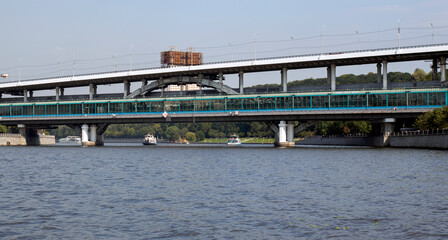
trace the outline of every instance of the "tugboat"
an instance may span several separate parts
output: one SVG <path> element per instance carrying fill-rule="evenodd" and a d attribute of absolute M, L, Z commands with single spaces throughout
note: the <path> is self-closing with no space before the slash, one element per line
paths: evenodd
<path fill-rule="evenodd" d="M 227 145 L 240 145 L 241 143 L 240 139 L 239 138 L 236 134 L 233 134 L 233 136 L 232 134 L 228 140 Z"/>
<path fill-rule="evenodd" d="M 157 138 L 152 135 L 148 133 L 146 136 L 145 134 L 145 136 L 142 143 L 144 145 L 157 145 Z"/>

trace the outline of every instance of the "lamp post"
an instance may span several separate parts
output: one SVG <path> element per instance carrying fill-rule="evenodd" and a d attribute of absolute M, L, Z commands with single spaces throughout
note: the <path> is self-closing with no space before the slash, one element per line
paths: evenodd
<path fill-rule="evenodd" d="M 398 21 L 398 49 L 400 49 L 400 27 L 401 17 Z"/>
<path fill-rule="evenodd" d="M 256 32 L 254 36 L 254 61 L 256 61 L 256 39 L 258 32 Z"/>
<path fill-rule="evenodd" d="M 434 28 L 433 23 L 429 24 L 431 25 L 432 31 L 432 44 L 434 44 Z"/>
<path fill-rule="evenodd" d="M 358 43 L 358 51 L 360 51 L 360 40 L 358 30 L 356 30 L 356 32 Z"/>
<path fill-rule="evenodd" d="M 320 33 L 321 41 L 321 56 L 323 53 L 323 30 L 325 27 L 325 25 L 322 25 L 321 30 L 321 35 Z"/>

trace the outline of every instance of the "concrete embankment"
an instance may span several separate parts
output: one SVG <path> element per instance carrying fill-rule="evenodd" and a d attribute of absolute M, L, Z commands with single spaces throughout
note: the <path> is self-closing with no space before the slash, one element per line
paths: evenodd
<path fill-rule="evenodd" d="M 386 137 L 373 137 L 369 136 L 357 137 L 328 137 L 316 136 L 312 137 L 296 142 L 296 145 L 324 145 L 347 146 L 363 146 L 386 147 L 416 148 L 443 149 L 448 151 L 448 134 L 436 134 L 434 135 L 409 135 L 389 136 L 387 141 Z"/>
<path fill-rule="evenodd" d="M 27 138 L 20 134 L 4 133 L 0 134 L 0 146 L 31 146 L 50 145 L 54 145 L 55 143 L 55 137 L 51 135 L 39 135 L 35 137 L 31 137 Z"/>

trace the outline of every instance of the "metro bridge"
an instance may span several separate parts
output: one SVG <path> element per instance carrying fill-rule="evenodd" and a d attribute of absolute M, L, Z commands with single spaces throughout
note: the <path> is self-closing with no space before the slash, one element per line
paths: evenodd
<path fill-rule="evenodd" d="M 0 124 L 18 127 L 30 135 L 35 135 L 36 129 L 47 128 L 57 125 L 68 125 L 81 134 L 83 143 L 88 144 L 95 143 L 101 146 L 104 132 L 110 124 L 166 122 L 225 121 L 267 121 L 276 135 L 276 144 L 282 146 L 293 146 L 294 134 L 317 121 L 326 120 L 370 120 L 382 131 L 378 134 L 387 137 L 396 121 L 408 121 L 431 109 L 447 105 L 448 99 L 446 84 L 446 57 L 448 53 L 448 44 L 431 45 L 322 54 L 246 60 L 167 68 L 144 69 L 115 72 L 80 75 L 4 83 L 0 84 L 0 93 L 15 95 L 23 95 L 23 101 L 15 103 L 0 102 Z M 387 68 L 388 62 L 402 62 L 416 60 L 432 60 L 432 88 L 410 89 L 392 89 L 388 87 Z M 378 90 L 337 91 L 336 80 L 336 66 L 359 65 L 361 64 L 376 64 L 378 77 L 376 85 L 381 85 Z M 299 89 L 287 89 L 287 71 L 292 69 L 317 68 L 327 67 L 328 92 L 304 92 Z M 252 72 L 277 71 L 281 73 L 281 90 L 273 94 L 244 94 L 244 73 Z M 201 86 L 212 88 L 225 95 L 186 97 L 163 97 L 163 89 L 168 85 L 182 85 L 195 83 Z M 122 99 L 106 100 L 95 99 L 97 85 L 123 83 L 124 89 Z M 63 88 L 89 86 L 89 100 L 64 101 Z M 45 102 L 32 102 L 32 91 L 56 89 L 56 96 Z M 239 89 L 235 90 L 223 84 L 224 74 L 239 73 Z M 130 83 L 140 81 L 142 86 L 130 93 Z M 151 91 L 162 89 L 160 97 L 151 97 Z M 297 121 L 302 122 L 298 127 L 293 124 Z M 440 80 L 438 77 L 440 67 Z"/>
<path fill-rule="evenodd" d="M 237 121 L 258 121 L 269 122 L 271 128 L 277 135 L 277 144 L 281 146 L 293 145 L 294 134 L 304 126 L 308 126 L 312 121 L 329 120 L 369 120 L 380 125 L 383 135 L 388 135 L 393 129 L 393 123 L 398 119 L 403 120 L 414 119 L 419 115 L 431 109 L 448 105 L 448 88 L 432 88 L 430 89 L 392 90 L 337 92 L 301 93 L 283 93 L 260 95 L 240 95 L 164 98 L 149 98 L 105 100 L 69 101 L 0 104 L 0 124 L 32 129 L 49 128 L 53 125 L 67 125 L 81 133 L 83 142 L 96 142 L 100 146 L 104 140 L 102 136 L 109 124 L 172 122 L 214 122 Z M 304 122 L 297 128 L 295 121 Z"/>

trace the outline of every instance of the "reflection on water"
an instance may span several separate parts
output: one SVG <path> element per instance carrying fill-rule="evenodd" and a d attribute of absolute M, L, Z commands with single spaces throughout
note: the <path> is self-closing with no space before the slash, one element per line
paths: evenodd
<path fill-rule="evenodd" d="M 291 149 L 278 149 L 268 145 L 245 144 L 236 147 L 223 144 L 186 145 L 162 144 L 155 146 L 144 146 L 140 144 L 107 144 L 103 147 L 84 148 L 64 144 L 48 147 L 3 147 L 0 162 L 0 238 L 11 239 L 61 239 L 156 239 L 160 238 L 215 239 L 328 239 L 440 239 L 448 237 L 448 163 L 445 151 L 397 149 L 326 147 L 298 147 Z"/>

